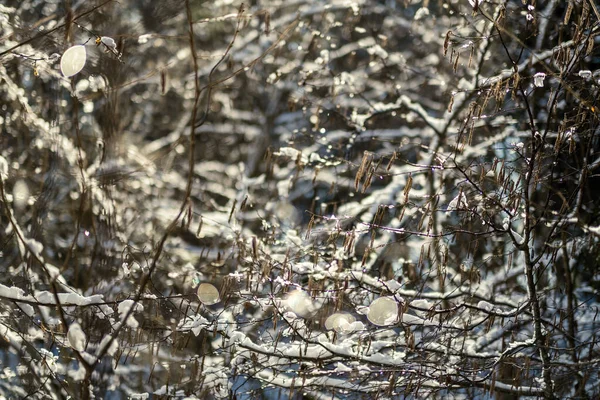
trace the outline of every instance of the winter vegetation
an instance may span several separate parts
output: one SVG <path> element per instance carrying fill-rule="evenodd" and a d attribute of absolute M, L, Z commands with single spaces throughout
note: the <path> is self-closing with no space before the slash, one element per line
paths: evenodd
<path fill-rule="evenodd" d="M 0 10 L 0 399 L 418 399 L 600 398 L 600 384 L 600 106 L 600 13 L 594 0 L 249 0 L 164 0 L 2 0 Z"/>

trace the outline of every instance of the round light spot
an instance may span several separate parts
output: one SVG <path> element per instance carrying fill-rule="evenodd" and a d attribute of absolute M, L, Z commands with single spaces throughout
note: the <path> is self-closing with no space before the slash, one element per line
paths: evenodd
<path fill-rule="evenodd" d="M 369 311 L 367 317 L 370 322 L 375 325 L 381 326 L 390 325 L 397 322 L 398 316 L 398 306 L 395 300 L 389 297 L 380 297 L 372 302 L 369 307 Z"/>
<path fill-rule="evenodd" d="M 220 301 L 219 292 L 215 286 L 211 284 L 207 283 L 203 283 L 198 286 L 197 294 L 200 301 L 201 302 L 206 305 L 212 305 L 216 304 Z"/>
<path fill-rule="evenodd" d="M 315 308 L 310 297 L 307 293 L 302 290 L 294 290 L 287 295 L 285 302 L 286 307 L 297 315 L 301 317 L 306 317 L 312 314 Z"/>
<path fill-rule="evenodd" d="M 15 184 L 13 188 L 13 200 L 16 211 L 22 211 L 27 205 L 30 196 L 30 192 L 27 183 L 23 180 L 18 180 Z"/>
<path fill-rule="evenodd" d="M 60 65 L 62 74 L 66 77 L 70 77 L 80 72 L 83 68 L 86 62 L 86 51 L 85 46 L 81 45 L 73 46 L 66 50 L 61 59 Z"/>
<path fill-rule="evenodd" d="M 325 322 L 325 327 L 329 330 L 334 330 L 339 333 L 349 333 L 353 331 L 353 324 L 356 319 L 351 314 L 345 313 L 335 313 L 329 316 Z"/>

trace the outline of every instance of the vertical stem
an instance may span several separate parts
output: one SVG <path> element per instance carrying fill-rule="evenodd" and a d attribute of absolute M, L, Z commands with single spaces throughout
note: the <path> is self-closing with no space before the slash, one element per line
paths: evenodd
<path fill-rule="evenodd" d="M 525 254 L 527 288 L 534 320 L 534 342 L 539 351 L 540 356 L 542 363 L 542 376 L 544 383 L 544 397 L 548 399 L 553 399 L 553 384 L 551 376 L 551 370 L 549 366 L 549 358 L 548 349 L 545 342 L 545 336 L 542 331 L 541 313 L 539 299 L 536 288 L 534 270 L 535 264 L 532 260 L 528 245 L 526 245 Z"/>

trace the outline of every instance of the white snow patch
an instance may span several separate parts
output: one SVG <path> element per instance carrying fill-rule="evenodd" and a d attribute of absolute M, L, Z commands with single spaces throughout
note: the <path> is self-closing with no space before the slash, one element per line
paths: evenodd
<path fill-rule="evenodd" d="M 133 316 L 133 314 L 128 317 L 127 321 L 123 321 L 131 308 L 134 308 L 134 312 L 139 312 L 143 311 L 143 306 L 134 302 L 132 299 L 128 299 L 121 302 L 118 306 L 118 310 L 120 318 L 126 325 L 132 329 L 137 329 L 139 323 Z"/>
<path fill-rule="evenodd" d="M 109 356 L 113 356 L 116 352 L 118 349 L 118 343 L 116 339 L 115 340 L 114 339 L 110 345 L 110 346 L 106 352 Z M 98 347 L 98 349 L 103 349 L 111 339 L 111 335 L 108 335 L 103 338 Z"/>
<path fill-rule="evenodd" d="M 491 303 L 482 300 L 478 302 L 477 307 L 486 311 L 491 311 L 495 308 L 494 307 Z"/>
<path fill-rule="evenodd" d="M 80 352 L 85 350 L 87 338 L 78 322 L 75 322 L 70 325 L 67 335 L 67 338 L 70 346 L 74 349 Z"/>
<path fill-rule="evenodd" d="M 544 85 L 544 81 L 546 77 L 546 74 L 543 72 L 539 72 L 534 75 L 534 85 L 537 87 L 543 87 Z"/>

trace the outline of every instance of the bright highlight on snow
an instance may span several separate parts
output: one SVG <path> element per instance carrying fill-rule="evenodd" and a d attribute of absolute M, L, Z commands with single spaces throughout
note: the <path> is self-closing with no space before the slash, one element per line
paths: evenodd
<path fill-rule="evenodd" d="M 213 285 L 208 283 L 203 283 L 198 287 L 197 294 L 199 299 L 203 304 L 208 305 L 212 305 L 217 304 L 220 300 L 219 292 L 217 288 Z"/>
<path fill-rule="evenodd" d="M 309 295 L 305 292 L 301 290 L 294 290 L 287 295 L 285 302 L 286 307 L 292 311 L 297 315 L 301 317 L 306 317 L 310 315 L 314 312 L 315 308 L 313 304 L 312 300 Z"/>
<path fill-rule="evenodd" d="M 397 322 L 398 316 L 398 306 L 395 300 L 389 297 L 380 297 L 371 303 L 367 317 L 370 322 L 375 325 L 381 326 L 390 325 Z"/>
<path fill-rule="evenodd" d="M 543 87 L 544 85 L 544 81 L 546 77 L 546 74 L 542 72 L 539 72 L 534 75 L 534 85 L 537 87 Z"/>
<path fill-rule="evenodd" d="M 60 65 L 62 74 L 66 77 L 70 77 L 75 75 L 80 72 L 83 68 L 86 62 L 86 51 L 85 46 L 81 45 L 73 46 L 66 50 L 61 59 Z"/>

